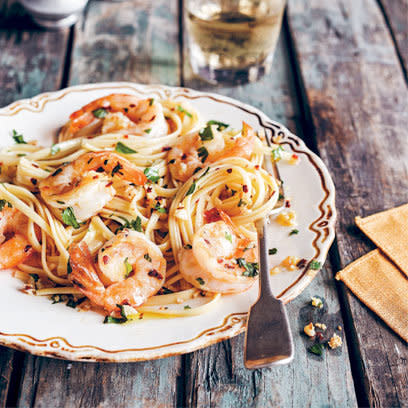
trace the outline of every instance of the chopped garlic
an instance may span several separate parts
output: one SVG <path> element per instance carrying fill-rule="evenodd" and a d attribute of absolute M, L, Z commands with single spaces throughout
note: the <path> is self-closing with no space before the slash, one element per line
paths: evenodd
<path fill-rule="evenodd" d="M 340 336 L 338 336 L 335 332 L 328 342 L 329 347 L 332 349 L 334 349 L 340 347 L 342 344 L 342 340 Z"/>
<path fill-rule="evenodd" d="M 283 226 L 293 226 L 297 225 L 296 220 L 296 215 L 294 211 L 290 211 L 286 213 L 280 213 L 275 219 L 277 222 Z"/>
<path fill-rule="evenodd" d="M 299 258 L 295 256 L 288 256 L 282 261 L 281 265 L 291 271 L 297 269 L 297 265 L 300 259 L 301 258 Z"/>
<path fill-rule="evenodd" d="M 320 309 L 323 307 L 323 303 L 322 299 L 321 299 L 317 297 L 313 297 L 312 296 L 311 301 L 312 306 Z"/>
<path fill-rule="evenodd" d="M 319 328 L 324 331 L 328 328 L 327 327 L 324 323 L 317 323 L 316 322 L 315 327 Z"/>
<path fill-rule="evenodd" d="M 314 326 L 312 322 L 310 323 L 304 327 L 304 332 L 307 336 L 312 337 L 314 337 L 316 334 Z"/>

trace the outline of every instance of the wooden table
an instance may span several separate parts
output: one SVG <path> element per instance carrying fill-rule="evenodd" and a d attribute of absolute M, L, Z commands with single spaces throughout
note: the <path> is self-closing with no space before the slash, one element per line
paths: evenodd
<path fill-rule="evenodd" d="M 319 153 L 331 172 L 337 189 L 337 237 L 324 268 L 308 289 L 288 306 L 295 344 L 295 360 L 289 365 L 277 368 L 248 371 L 243 366 L 243 335 L 190 354 L 144 363 L 112 364 L 74 363 L 37 357 L 0 347 L 0 406 L 139 407 L 196 406 L 204 407 L 335 406 L 408 406 L 408 346 L 342 285 L 333 280 L 334 273 L 374 247 L 354 226 L 354 218 L 408 202 L 408 112 L 407 108 L 408 30 L 408 0 L 290 0 L 274 62 L 272 72 L 258 83 L 235 87 L 212 87 L 192 75 L 188 62 L 183 21 L 181 17 L 182 0 L 129 1 L 120 3 L 91 2 L 77 27 L 57 32 L 44 31 L 33 26 L 15 1 L 0 0 L 0 106 L 47 91 L 56 90 L 73 84 L 119 80 L 184 86 L 208 90 L 231 96 L 258 107 L 302 137 L 313 150 Z M 308 303 L 312 295 L 323 296 L 327 304 L 330 321 L 343 327 L 346 340 L 341 352 L 327 353 L 323 359 L 306 352 L 307 342 L 301 332 L 304 324 L 310 319 Z"/>

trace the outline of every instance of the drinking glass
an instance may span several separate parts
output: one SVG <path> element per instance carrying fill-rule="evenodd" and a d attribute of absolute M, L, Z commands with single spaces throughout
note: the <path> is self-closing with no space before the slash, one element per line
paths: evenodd
<path fill-rule="evenodd" d="M 230 83 L 254 82 L 265 73 L 269 71 L 281 26 L 286 0 L 185 0 L 185 17 L 191 66 L 195 73 L 213 83 L 225 82 Z"/>

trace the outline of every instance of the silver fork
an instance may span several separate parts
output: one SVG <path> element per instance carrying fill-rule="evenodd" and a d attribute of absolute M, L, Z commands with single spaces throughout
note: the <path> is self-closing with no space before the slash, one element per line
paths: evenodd
<path fill-rule="evenodd" d="M 273 295 L 270 284 L 268 258 L 268 238 L 266 228 L 267 217 L 255 223 L 258 235 L 259 261 L 259 283 L 260 287 L 258 300 L 250 309 L 248 315 L 245 342 L 244 361 L 246 368 L 253 369 L 273 365 L 286 364 L 292 361 L 294 352 L 293 341 L 287 314 L 283 303 Z M 269 215 L 280 212 L 284 207 L 285 203 L 284 196 L 283 184 L 280 184 L 280 191 L 281 198 L 278 202 L 281 204 L 274 208 Z M 281 179 L 275 162 L 273 164 L 272 171 L 277 179 Z M 268 168 L 271 162 L 267 162 Z"/>

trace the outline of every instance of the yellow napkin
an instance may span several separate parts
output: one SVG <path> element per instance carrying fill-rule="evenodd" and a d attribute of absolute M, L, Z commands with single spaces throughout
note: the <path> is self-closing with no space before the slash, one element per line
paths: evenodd
<path fill-rule="evenodd" d="M 356 217 L 356 224 L 381 250 L 377 249 L 354 261 L 336 275 L 336 279 L 343 281 L 358 298 L 377 314 L 396 332 L 408 343 L 408 204 L 364 218 Z"/>

